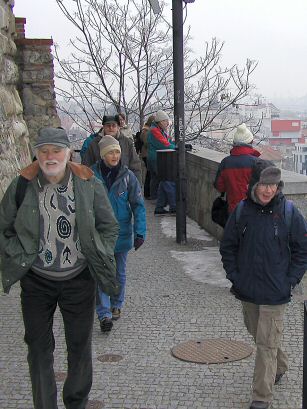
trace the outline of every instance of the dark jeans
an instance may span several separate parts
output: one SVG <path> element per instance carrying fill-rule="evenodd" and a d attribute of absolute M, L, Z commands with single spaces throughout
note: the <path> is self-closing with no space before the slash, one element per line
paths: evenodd
<path fill-rule="evenodd" d="M 169 205 L 170 210 L 176 210 L 176 183 L 171 181 L 160 181 L 157 194 L 156 210 L 162 210 L 165 206 Z"/>
<path fill-rule="evenodd" d="M 25 328 L 25 341 L 28 347 L 28 361 L 32 386 L 34 409 L 57 409 L 57 391 L 53 367 L 55 342 L 53 332 L 53 317 L 58 304 L 63 318 L 68 359 L 67 377 L 63 389 L 63 399 L 66 409 L 85 409 L 88 401 L 88 396 L 92 383 L 92 355 L 91 348 L 95 301 L 95 283 L 87 267 L 82 273 L 72 279 L 64 281 L 52 281 L 41 277 L 30 271 L 21 279 L 21 301 L 23 317 Z"/>

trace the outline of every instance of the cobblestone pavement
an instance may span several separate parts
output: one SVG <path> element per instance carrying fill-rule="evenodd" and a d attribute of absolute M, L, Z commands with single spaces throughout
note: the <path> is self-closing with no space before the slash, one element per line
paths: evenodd
<path fill-rule="evenodd" d="M 254 355 L 240 361 L 208 365 L 191 363 L 178 360 L 171 355 L 171 348 L 184 341 L 217 338 L 240 340 L 252 345 L 252 340 L 244 328 L 239 302 L 229 294 L 229 289 L 200 282 L 184 272 L 183 263 L 171 256 L 171 251 L 199 251 L 210 244 L 192 239 L 186 246 L 178 246 L 173 239 L 162 234 L 161 227 L 161 218 L 153 218 L 153 204 L 147 203 L 149 231 L 147 241 L 138 252 L 131 251 L 129 255 L 126 302 L 121 319 L 114 323 L 113 331 L 106 335 L 100 332 L 97 319 L 94 326 L 93 341 L 94 380 L 90 397 L 91 401 L 101 401 L 105 409 L 245 409 L 249 407 Z M 0 324 L 0 366 L 1 372 L 0 409 L 33 409 L 26 357 L 26 351 L 23 341 L 23 327 L 19 303 L 19 286 L 15 285 L 9 296 L 0 296 L 1 319 Z M 301 409 L 302 374 L 303 304 L 296 301 L 290 304 L 287 311 L 284 335 L 284 346 L 290 357 L 290 371 L 275 390 L 275 397 L 272 409 Z M 54 326 L 56 342 L 55 361 L 55 371 L 60 372 L 66 369 L 65 348 L 61 318 L 57 313 Z M 123 359 L 117 362 L 100 362 L 97 357 L 105 354 L 119 354 Z M 58 381 L 59 409 L 63 409 L 61 390 L 63 382 Z"/>

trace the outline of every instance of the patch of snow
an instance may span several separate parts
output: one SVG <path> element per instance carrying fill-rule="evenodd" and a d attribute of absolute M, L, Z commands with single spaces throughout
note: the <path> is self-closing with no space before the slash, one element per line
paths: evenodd
<path fill-rule="evenodd" d="M 183 267 L 186 274 L 196 281 L 220 287 L 231 287 L 230 282 L 225 277 L 225 273 L 222 266 L 220 253 L 217 246 L 211 247 L 203 247 L 203 250 L 197 251 L 171 251 L 172 256 L 183 264 Z M 187 217 L 187 239 L 195 239 L 206 242 L 214 240 L 212 236 L 204 230 L 200 228 L 196 222 Z M 165 236 L 176 239 L 176 218 L 170 216 L 168 217 L 162 217 L 161 220 L 162 231 Z"/>
<path fill-rule="evenodd" d="M 218 247 L 204 247 L 203 251 L 171 251 L 171 256 L 180 261 L 183 265 L 184 272 L 196 281 L 220 287 L 225 287 L 229 288 L 232 284 L 225 277 L 225 273 L 222 266 L 221 259 Z"/>
<path fill-rule="evenodd" d="M 196 222 L 191 219 L 187 217 L 187 222 L 186 226 L 187 232 L 187 238 L 195 239 L 205 241 L 212 241 L 214 238 L 197 224 Z M 162 217 L 161 220 L 162 231 L 165 236 L 173 238 L 176 238 L 176 216 L 168 216 L 166 217 Z"/>

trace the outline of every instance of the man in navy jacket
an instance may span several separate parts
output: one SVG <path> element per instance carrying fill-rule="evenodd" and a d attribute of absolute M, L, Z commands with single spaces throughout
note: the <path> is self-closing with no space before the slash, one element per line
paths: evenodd
<path fill-rule="evenodd" d="M 232 213 L 226 225 L 220 248 L 223 264 L 227 277 L 233 284 L 232 291 L 242 303 L 244 322 L 249 333 L 253 336 L 257 348 L 254 372 L 252 401 L 250 409 L 265 409 L 269 408 L 273 398 L 273 385 L 279 381 L 288 368 L 288 361 L 287 356 L 281 348 L 281 342 L 285 309 L 291 297 L 291 290 L 301 281 L 307 266 L 307 228 L 305 219 L 291 202 L 291 221 L 287 223 L 285 211 L 289 211 L 289 205 L 281 191 L 283 185 L 280 169 L 276 168 L 271 162 L 258 159 L 253 168 L 247 196 L 243 203 L 242 209 L 238 218 L 238 208 Z"/>

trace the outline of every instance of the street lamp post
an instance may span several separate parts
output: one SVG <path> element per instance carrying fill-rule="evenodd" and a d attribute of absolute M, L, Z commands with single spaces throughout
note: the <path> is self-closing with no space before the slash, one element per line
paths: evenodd
<path fill-rule="evenodd" d="M 175 140 L 177 151 L 177 167 L 176 190 L 176 241 L 181 244 L 186 243 L 187 239 L 186 234 L 186 198 L 187 184 L 185 172 L 185 128 L 184 105 L 184 70 L 183 47 L 183 3 L 191 3 L 196 0 L 172 0 L 173 43 L 173 63 L 174 85 L 174 122 Z M 148 0 L 155 15 L 161 14 L 161 9 L 159 4 L 159 0 Z"/>
<path fill-rule="evenodd" d="M 177 150 L 177 168 L 176 191 L 176 241 L 181 244 L 186 242 L 186 193 L 187 187 L 185 171 L 185 128 L 184 105 L 184 71 L 183 48 L 183 4 L 182 0 L 172 0 L 173 41 L 173 62 L 174 84 L 174 123 L 175 139 Z"/>

